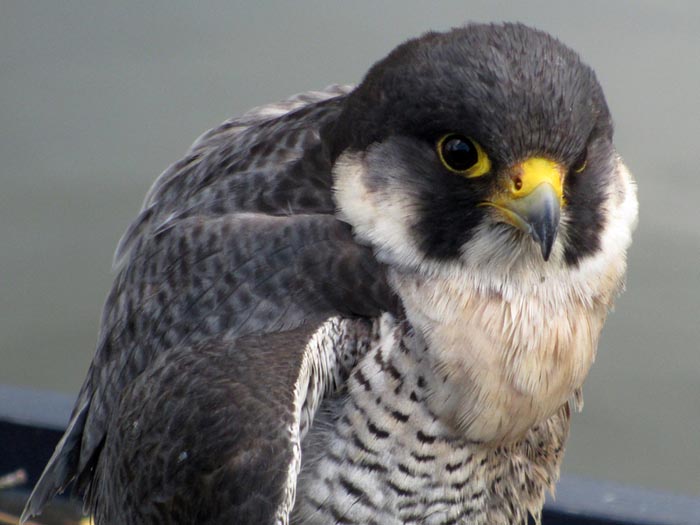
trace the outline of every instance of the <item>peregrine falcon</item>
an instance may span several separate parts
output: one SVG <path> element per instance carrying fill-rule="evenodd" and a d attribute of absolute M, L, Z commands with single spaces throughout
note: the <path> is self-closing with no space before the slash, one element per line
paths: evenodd
<path fill-rule="evenodd" d="M 357 88 L 335 86 L 257 108 L 205 134 L 155 182 L 138 217 L 123 236 L 114 258 L 118 273 L 104 309 L 97 349 L 66 431 L 27 504 L 23 520 L 35 514 L 71 481 L 98 524 L 404 524 L 511 524 L 539 518 L 545 493 L 556 481 L 569 426 L 570 406 L 577 406 L 607 312 L 623 286 L 627 252 L 637 215 L 636 184 L 614 148 L 612 119 L 595 74 L 576 53 L 548 34 L 517 24 L 468 25 L 443 33 L 431 32 L 403 44 L 371 68 Z"/>

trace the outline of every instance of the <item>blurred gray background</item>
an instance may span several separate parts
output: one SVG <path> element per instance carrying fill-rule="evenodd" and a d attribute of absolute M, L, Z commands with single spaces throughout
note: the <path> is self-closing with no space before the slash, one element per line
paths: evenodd
<path fill-rule="evenodd" d="M 596 69 L 616 121 L 616 145 L 639 182 L 641 217 L 629 261 L 628 291 L 621 297 L 605 329 L 597 360 L 584 389 L 586 409 L 576 417 L 563 471 L 700 495 L 700 212 L 700 4 L 694 1 L 576 2 L 344 2 L 172 2 L 0 1 L 0 382 L 76 393 L 93 354 L 101 307 L 111 282 L 111 258 L 118 239 L 136 213 L 151 182 L 205 130 L 253 106 L 333 83 L 357 83 L 369 66 L 405 39 L 431 29 L 446 29 L 466 21 L 521 21 L 551 32 L 576 49 Z"/>

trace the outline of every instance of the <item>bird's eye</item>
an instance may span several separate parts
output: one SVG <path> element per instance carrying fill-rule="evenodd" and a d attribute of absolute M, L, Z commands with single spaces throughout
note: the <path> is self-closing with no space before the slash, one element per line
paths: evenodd
<path fill-rule="evenodd" d="M 587 165 L 587 149 L 584 149 L 573 164 L 571 169 L 575 173 L 580 173 L 584 171 Z"/>
<path fill-rule="evenodd" d="M 443 165 L 449 170 L 460 174 L 468 178 L 479 177 L 489 172 L 491 167 L 489 158 L 479 144 L 472 139 L 460 134 L 451 133 L 443 136 L 439 139 L 436 145 L 438 155 Z"/>

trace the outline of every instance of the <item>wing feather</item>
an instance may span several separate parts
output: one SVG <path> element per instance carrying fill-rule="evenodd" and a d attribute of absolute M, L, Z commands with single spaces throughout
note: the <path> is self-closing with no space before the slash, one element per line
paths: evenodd
<path fill-rule="evenodd" d="M 201 136 L 186 156 L 163 173 L 146 196 L 142 212 L 126 232 L 114 256 L 118 273 L 104 309 L 97 350 L 74 410 L 68 433 L 59 445 L 29 500 L 23 518 L 36 514 L 51 497 L 77 478 L 78 492 L 91 494 L 102 516 L 117 516 L 106 507 L 119 489 L 114 482 L 129 483 L 138 467 L 135 456 L 119 458 L 119 451 L 129 454 L 129 443 L 118 436 L 139 421 L 141 404 L 152 403 L 153 417 L 183 418 L 183 410 L 202 413 L 183 427 L 182 440 L 201 436 L 202 446 L 229 458 L 243 453 L 244 440 L 216 433 L 235 424 L 245 426 L 254 415 L 253 393 L 242 397 L 226 389 L 207 392 L 208 373 L 215 384 L 237 381 L 238 388 L 255 390 L 270 364 L 281 366 L 291 379 L 303 356 L 301 342 L 289 345 L 290 337 L 307 338 L 320 323 L 333 316 L 372 317 L 396 308 L 396 300 L 386 281 L 385 270 L 368 249 L 354 242 L 350 228 L 335 218 L 330 163 L 318 137 L 321 126 L 337 117 L 348 89 L 335 87 L 327 91 L 301 95 L 283 103 L 259 108 Z M 288 379 L 270 392 L 265 410 L 271 424 L 279 424 L 289 414 Z M 262 513 L 268 512 L 265 494 L 278 494 L 282 477 L 269 476 L 253 497 Z M 223 428 L 202 409 L 210 402 L 220 403 Z M 158 454 L 138 460 L 151 469 L 162 467 Z M 194 400 L 186 404 L 181 394 L 196 388 L 204 405 Z M 254 475 L 254 463 L 243 463 L 236 476 Z M 257 346 L 241 342 L 244 337 L 263 337 L 266 342 Z M 279 447 L 290 445 L 289 434 L 278 434 Z M 110 476 L 121 460 L 124 478 Z M 175 370 L 179 370 L 178 381 L 165 381 Z M 155 426 L 149 439 L 163 439 Z M 220 479 L 236 484 L 230 472 Z M 224 405 L 232 399 L 239 399 L 229 408 Z M 254 371 L 246 376 L 246 362 Z M 277 474 L 280 466 L 269 467 Z"/>
<path fill-rule="evenodd" d="M 329 367 L 319 368 L 318 364 L 335 359 L 333 348 L 313 339 L 318 327 L 347 352 L 355 352 L 357 341 L 368 341 L 372 323 L 360 320 L 344 321 L 333 320 L 323 324 L 311 323 L 289 331 L 245 336 L 233 341 L 215 338 L 192 345 L 183 345 L 161 352 L 150 366 L 124 389 L 94 474 L 99 481 L 90 494 L 97 522 L 142 525 L 176 523 L 240 523 L 245 524 L 286 523 L 294 498 L 294 489 L 300 464 L 301 427 L 309 404 L 318 403 L 317 394 L 332 386 Z"/>

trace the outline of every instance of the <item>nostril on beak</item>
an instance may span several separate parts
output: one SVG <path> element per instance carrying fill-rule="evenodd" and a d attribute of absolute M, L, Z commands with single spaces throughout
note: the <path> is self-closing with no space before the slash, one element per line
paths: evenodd
<path fill-rule="evenodd" d="M 517 191 L 521 190 L 523 185 L 521 177 L 518 175 L 512 177 L 514 188 Z"/>

